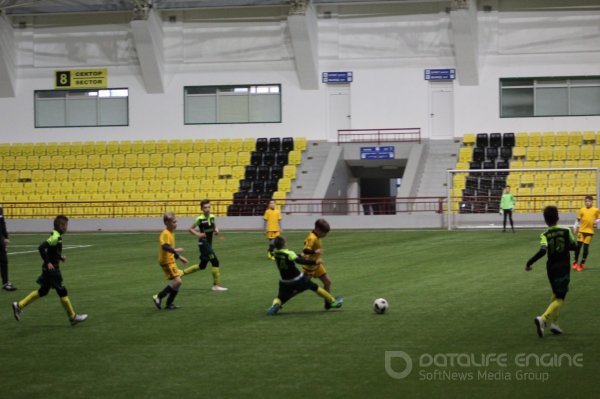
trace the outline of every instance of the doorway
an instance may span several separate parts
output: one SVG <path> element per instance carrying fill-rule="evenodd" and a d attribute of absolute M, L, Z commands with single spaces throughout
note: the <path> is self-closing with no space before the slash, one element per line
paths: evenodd
<path fill-rule="evenodd" d="M 429 90 L 430 92 L 430 125 L 431 139 L 454 139 L 454 110 L 453 81 L 448 82 L 430 82 Z"/>
<path fill-rule="evenodd" d="M 350 86 L 349 84 L 330 84 L 328 88 L 329 118 L 329 124 L 328 128 L 329 136 L 329 141 L 336 142 L 338 141 L 337 132 L 338 130 L 351 129 Z"/>

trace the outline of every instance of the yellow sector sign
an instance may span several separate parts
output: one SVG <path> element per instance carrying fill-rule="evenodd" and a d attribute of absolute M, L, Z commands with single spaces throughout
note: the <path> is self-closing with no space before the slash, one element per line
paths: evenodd
<path fill-rule="evenodd" d="M 55 71 L 55 89 L 74 89 L 97 88 L 107 88 L 107 68 L 100 68 L 98 69 L 88 69 L 66 70 Z"/>

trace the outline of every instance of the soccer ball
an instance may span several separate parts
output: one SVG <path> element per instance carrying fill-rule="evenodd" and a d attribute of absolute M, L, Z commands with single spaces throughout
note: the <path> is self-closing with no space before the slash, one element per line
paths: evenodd
<path fill-rule="evenodd" d="M 382 314 L 386 312 L 389 306 L 389 305 L 386 299 L 382 298 L 379 298 L 374 301 L 373 306 L 373 310 L 378 314 Z"/>

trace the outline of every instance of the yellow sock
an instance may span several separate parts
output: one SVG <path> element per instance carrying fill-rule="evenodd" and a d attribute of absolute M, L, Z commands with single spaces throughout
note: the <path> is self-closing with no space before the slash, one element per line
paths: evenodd
<path fill-rule="evenodd" d="M 75 316 L 75 312 L 73 307 L 68 297 L 66 296 L 60 298 L 62 304 L 68 315 L 69 319 L 71 319 L 72 320 Z"/>
<path fill-rule="evenodd" d="M 23 308 L 31 303 L 37 299 L 41 297 L 40 296 L 37 290 L 33 291 L 22 300 L 18 303 L 19 308 Z"/>
<path fill-rule="evenodd" d="M 217 267 L 212 267 L 212 269 L 213 281 L 214 285 L 220 285 L 220 269 Z"/>
<path fill-rule="evenodd" d="M 190 266 L 184 269 L 183 271 L 184 275 L 190 274 L 195 272 L 199 270 L 199 264 L 195 264 L 195 265 Z"/>
<path fill-rule="evenodd" d="M 318 295 L 324 298 L 330 302 L 331 303 L 335 302 L 335 298 L 323 288 L 319 287 L 316 292 L 317 294 Z"/>
<path fill-rule="evenodd" d="M 273 301 L 272 305 L 278 304 L 279 305 L 283 304 L 282 303 L 280 299 L 279 298 L 275 298 Z"/>
<path fill-rule="evenodd" d="M 563 299 L 556 299 L 554 300 L 553 300 L 544 313 L 542 317 L 545 321 L 550 322 L 554 322 L 558 317 L 558 312 L 564 301 Z"/>

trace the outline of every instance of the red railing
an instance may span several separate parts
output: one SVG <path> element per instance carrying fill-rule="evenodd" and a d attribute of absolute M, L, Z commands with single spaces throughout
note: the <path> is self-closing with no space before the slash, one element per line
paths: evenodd
<path fill-rule="evenodd" d="M 386 142 L 414 142 L 421 143 L 421 128 L 386 128 L 384 129 L 352 129 L 338 130 L 338 145 L 344 143 L 375 143 L 380 144 Z"/>

